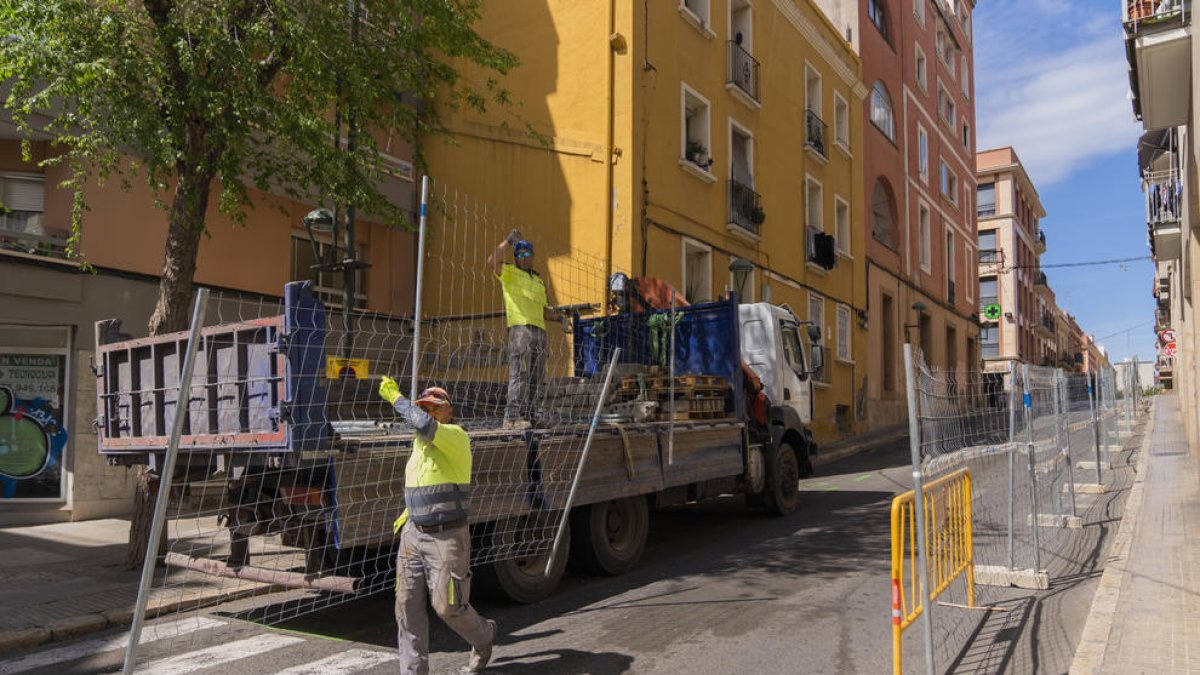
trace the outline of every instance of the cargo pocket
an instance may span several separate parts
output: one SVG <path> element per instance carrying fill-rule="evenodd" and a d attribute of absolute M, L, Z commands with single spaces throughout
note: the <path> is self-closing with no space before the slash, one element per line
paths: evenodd
<path fill-rule="evenodd" d="M 466 611 L 469 605 L 472 572 L 468 571 L 465 575 L 461 575 L 450 574 L 450 582 L 447 589 L 447 607 L 449 612 L 453 615 L 458 615 Z"/>

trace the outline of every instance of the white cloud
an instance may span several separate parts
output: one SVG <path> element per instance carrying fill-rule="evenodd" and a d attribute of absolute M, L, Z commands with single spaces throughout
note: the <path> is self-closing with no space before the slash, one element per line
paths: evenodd
<path fill-rule="evenodd" d="M 1118 17 L 1109 15 L 1107 24 L 1067 3 L 1034 0 L 1008 6 L 978 24 L 980 32 L 976 57 L 979 148 L 1014 146 L 1037 185 L 1047 185 L 1061 180 L 1100 159 L 1135 147 L 1140 130 L 1128 100 L 1127 66 Z"/>

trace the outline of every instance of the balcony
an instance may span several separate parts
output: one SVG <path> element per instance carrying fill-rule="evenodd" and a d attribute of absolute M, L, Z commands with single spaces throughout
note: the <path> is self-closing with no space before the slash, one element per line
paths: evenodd
<path fill-rule="evenodd" d="M 1158 260 L 1173 260 L 1181 258 L 1182 248 L 1182 227 L 1181 222 L 1184 208 L 1182 186 L 1177 169 L 1164 171 L 1148 171 L 1143 174 L 1143 187 L 1145 195 L 1147 224 L 1151 240 L 1152 250 Z"/>
<path fill-rule="evenodd" d="M 1035 327 L 1036 332 L 1041 336 L 1045 338 L 1053 338 L 1056 332 L 1055 324 L 1053 316 L 1048 313 L 1043 313 L 1040 321 Z"/>
<path fill-rule="evenodd" d="M 1052 295 L 1053 292 L 1048 282 L 1047 275 L 1043 272 L 1038 272 L 1035 278 L 1034 287 L 1035 292 L 1047 296 Z"/>
<path fill-rule="evenodd" d="M 1191 15 L 1190 0 L 1122 0 L 1122 16 L 1125 30 L 1126 52 L 1130 67 L 1129 75 L 1133 109 L 1136 117 L 1141 120 L 1146 130 L 1161 129 L 1186 124 L 1188 120 L 1190 97 L 1191 63 Z"/>
<path fill-rule="evenodd" d="M 1045 253 L 1047 248 L 1045 233 L 1039 229 L 1034 239 L 1034 248 L 1036 253 L 1041 254 Z"/>
<path fill-rule="evenodd" d="M 810 109 L 806 111 L 806 140 L 807 146 L 823 158 L 828 158 L 827 147 L 827 141 L 828 131 L 826 123 L 819 117 L 815 111 Z"/>
<path fill-rule="evenodd" d="M 728 185 L 728 191 L 729 205 L 727 227 L 733 233 L 744 237 L 748 236 L 756 242 L 761 233 L 760 228 L 766 217 L 761 204 L 761 196 L 750 187 L 736 180 L 729 180 Z"/>
<path fill-rule="evenodd" d="M 0 216 L 0 250 L 19 254 L 64 260 L 70 259 L 67 253 L 68 242 L 65 238 L 8 229 L 3 226 L 3 216 Z"/>
<path fill-rule="evenodd" d="M 756 110 L 760 106 L 759 93 L 759 62 L 740 45 L 733 41 L 728 41 L 728 71 L 726 87 L 730 92 L 742 98 L 745 103 Z"/>

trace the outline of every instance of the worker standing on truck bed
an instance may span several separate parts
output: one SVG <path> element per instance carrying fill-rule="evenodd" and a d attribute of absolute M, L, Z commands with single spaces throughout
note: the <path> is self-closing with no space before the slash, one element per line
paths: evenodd
<path fill-rule="evenodd" d="M 503 428 L 508 429 L 527 429 L 532 426 L 537 407 L 537 394 L 545 374 L 547 355 L 546 320 L 557 318 L 557 310 L 548 305 L 546 284 L 533 266 L 534 246 L 515 229 L 495 248 L 486 261 L 503 288 L 507 330 L 507 356 L 509 363 L 509 378 Z M 512 246 L 515 264 L 504 263 L 505 250 Z"/>
<path fill-rule="evenodd" d="M 470 535 L 468 525 L 468 505 L 472 458 L 469 437 L 460 426 L 452 424 L 453 410 L 448 393 L 440 387 L 428 387 L 413 404 L 401 394 L 395 379 L 384 376 L 378 391 L 414 429 L 416 434 L 405 470 L 405 510 L 394 524 L 401 537 L 397 555 L 396 614 L 401 674 L 427 675 L 429 628 L 426 604 L 429 600 L 438 616 L 472 646 L 469 664 L 460 672 L 481 673 L 489 660 L 498 629 L 495 621 L 483 619 L 469 603 L 470 585 Z"/>

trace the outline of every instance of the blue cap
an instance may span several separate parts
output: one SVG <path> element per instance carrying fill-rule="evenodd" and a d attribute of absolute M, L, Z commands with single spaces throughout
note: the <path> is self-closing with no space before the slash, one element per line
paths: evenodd
<path fill-rule="evenodd" d="M 526 251 L 531 254 L 535 251 L 533 245 L 529 240 L 519 240 L 513 245 L 514 255 Z"/>

